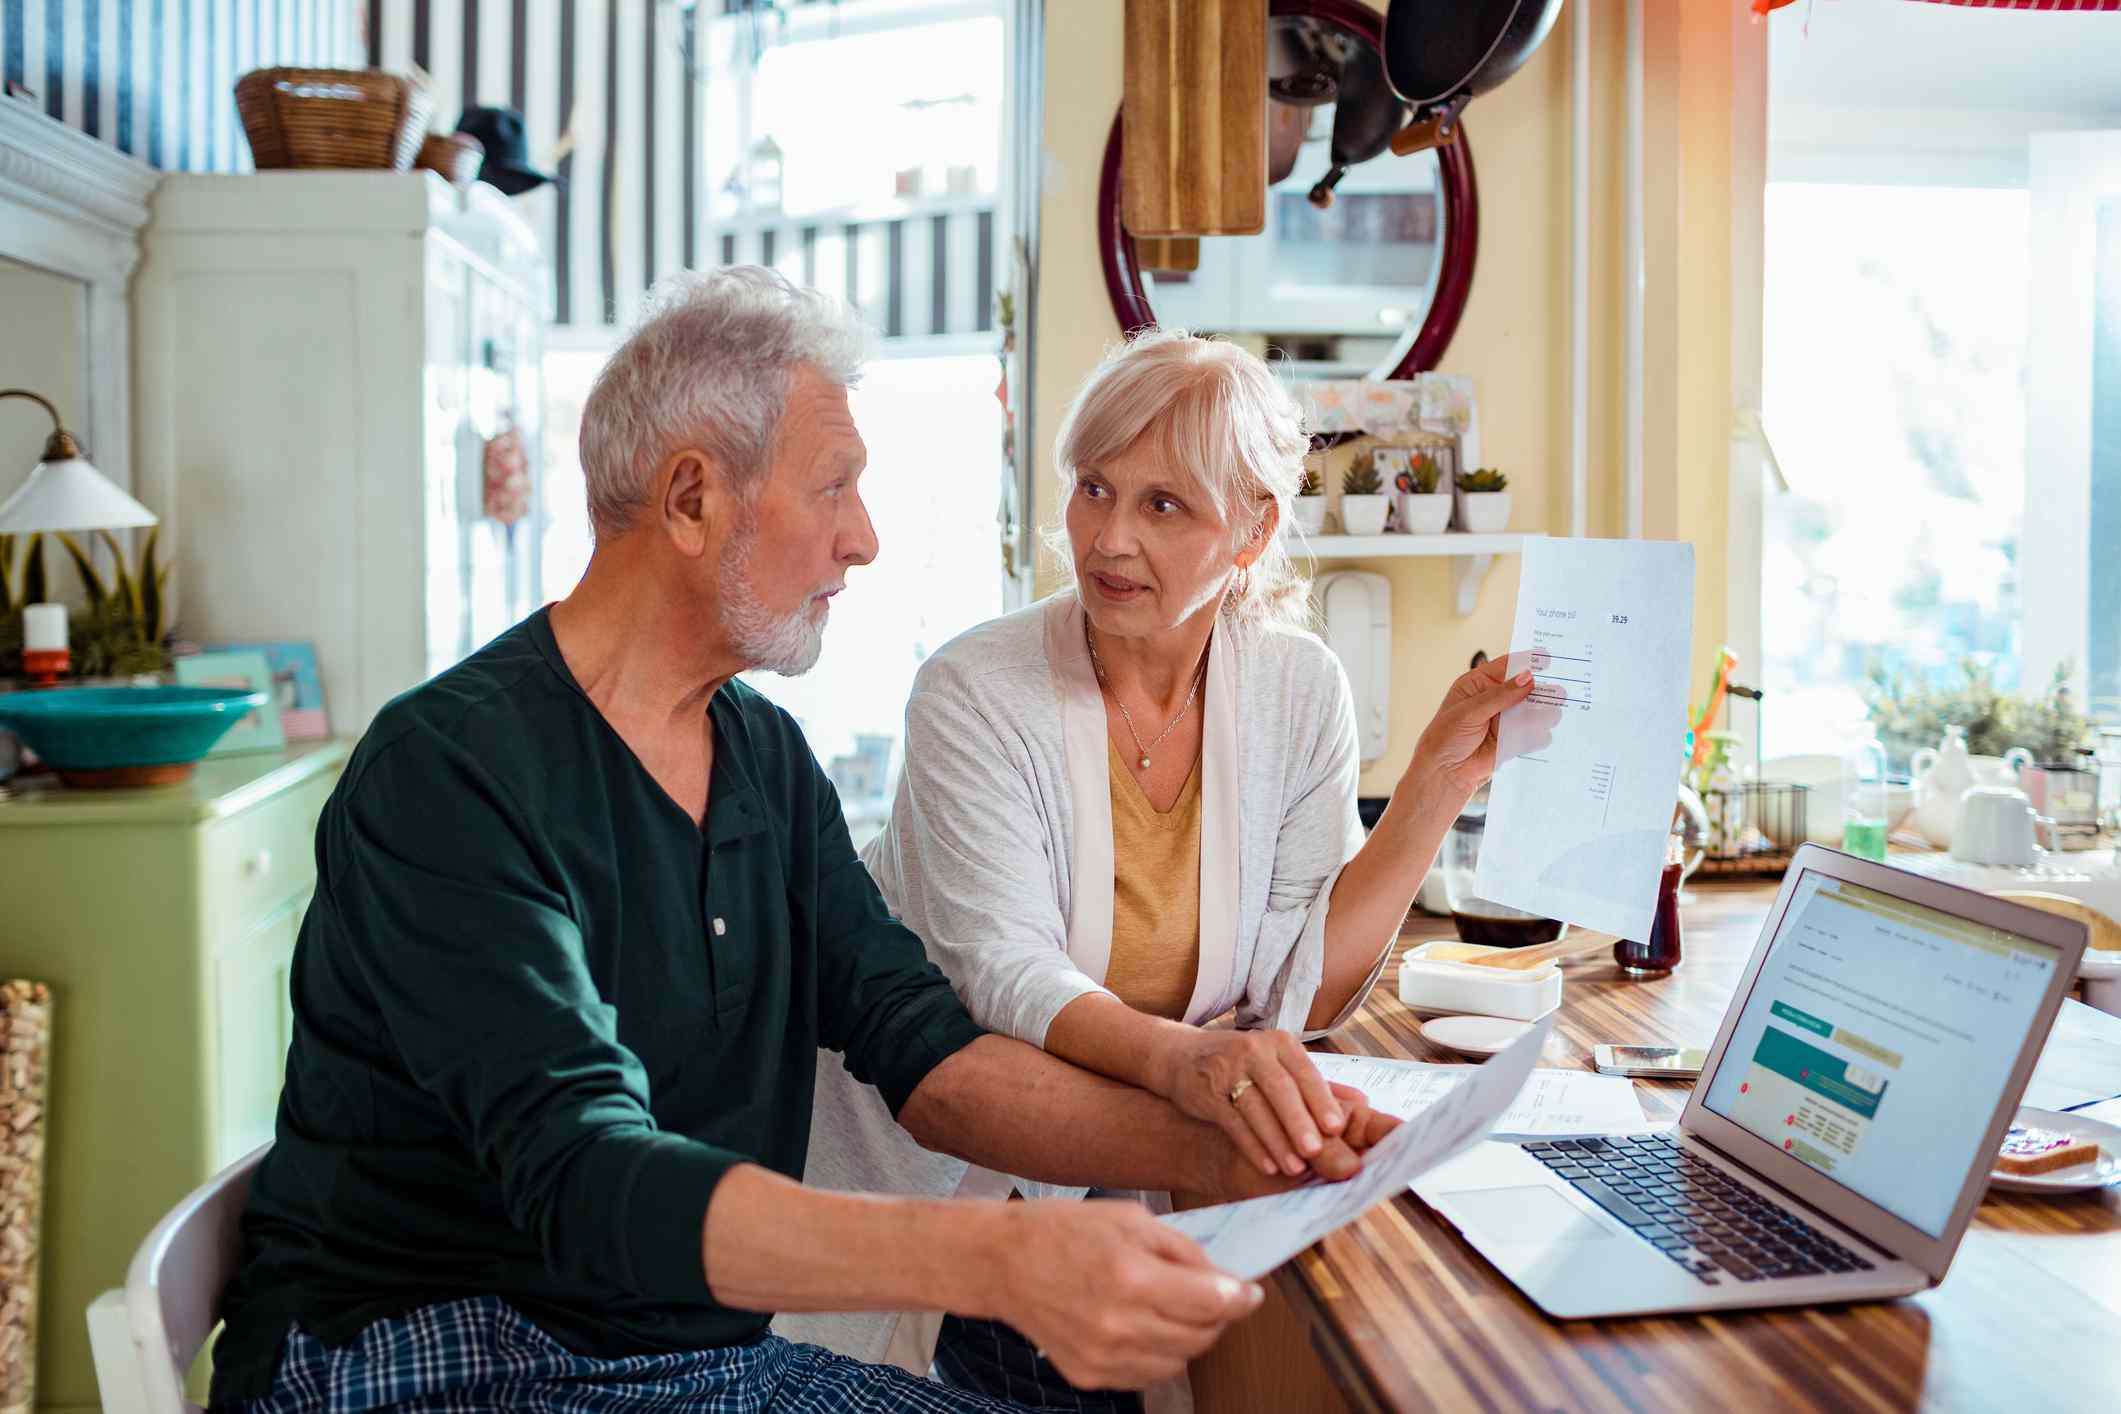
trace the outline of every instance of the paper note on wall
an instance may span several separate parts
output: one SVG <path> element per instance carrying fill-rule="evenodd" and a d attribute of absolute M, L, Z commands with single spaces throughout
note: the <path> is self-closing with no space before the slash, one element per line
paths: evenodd
<path fill-rule="evenodd" d="M 1512 640 L 1512 670 L 1531 665 L 1540 684 L 1530 702 L 1505 714 L 1499 726 L 1499 765 L 1492 783 L 1475 885 L 1478 895 L 1508 906 L 1638 940 L 1649 938 L 1683 760 L 1695 566 L 1691 544 L 1543 538 L 1526 542 Z"/>

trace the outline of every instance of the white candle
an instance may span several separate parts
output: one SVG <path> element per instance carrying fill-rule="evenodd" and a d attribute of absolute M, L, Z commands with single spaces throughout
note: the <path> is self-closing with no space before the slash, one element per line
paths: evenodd
<path fill-rule="evenodd" d="M 59 603 L 39 603 L 26 606 L 24 610 L 24 647 L 26 651 L 46 651 L 65 650 L 69 647 L 67 606 Z"/>

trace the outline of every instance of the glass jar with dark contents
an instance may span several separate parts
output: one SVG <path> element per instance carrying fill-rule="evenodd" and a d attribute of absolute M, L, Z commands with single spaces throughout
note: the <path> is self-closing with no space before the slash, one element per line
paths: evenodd
<path fill-rule="evenodd" d="M 1685 848 L 1680 836 L 1675 833 L 1668 840 L 1667 857 L 1661 876 L 1653 924 L 1647 941 L 1621 940 L 1613 946 L 1613 957 L 1623 973 L 1633 978 L 1652 978 L 1669 974 L 1681 961 L 1681 929 L 1678 908 L 1679 885 L 1685 862 Z"/>
<path fill-rule="evenodd" d="M 1459 938 L 1466 943 L 1512 949 L 1556 940 L 1563 932 L 1563 923 L 1486 899 L 1473 892 L 1484 835 L 1487 787 L 1483 786 L 1458 816 L 1443 845 L 1440 861 L 1445 895 Z"/>

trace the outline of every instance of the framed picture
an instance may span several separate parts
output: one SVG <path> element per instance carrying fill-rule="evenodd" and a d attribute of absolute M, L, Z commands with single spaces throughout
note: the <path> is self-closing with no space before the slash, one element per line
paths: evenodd
<path fill-rule="evenodd" d="M 253 650 L 206 652 L 174 660 L 178 683 L 188 686 L 262 690 L 267 693 L 267 701 L 238 722 L 208 754 L 218 756 L 243 752 L 277 749 L 284 745 L 279 708 L 273 691 L 272 672 L 263 653 Z"/>
<path fill-rule="evenodd" d="M 331 733 L 314 644 L 302 641 L 265 641 L 258 642 L 206 644 L 203 651 L 210 653 L 250 651 L 262 654 L 272 675 L 271 689 L 287 743 L 326 739 Z"/>

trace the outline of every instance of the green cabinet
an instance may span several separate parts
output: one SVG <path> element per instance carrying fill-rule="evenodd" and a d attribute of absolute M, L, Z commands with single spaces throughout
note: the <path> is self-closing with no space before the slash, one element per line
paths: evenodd
<path fill-rule="evenodd" d="M 302 915 L 313 889 L 315 823 L 350 751 L 348 742 L 206 761 L 183 785 L 134 791 L 24 791 L 0 805 L 0 974 L 48 982 L 54 992 L 36 1380 L 40 1410 L 93 1410 L 99 1406 L 83 1311 L 97 1293 L 122 1284 L 133 1250 L 166 1209 L 219 1168 L 271 1138 L 291 1026 L 288 973 Z"/>

